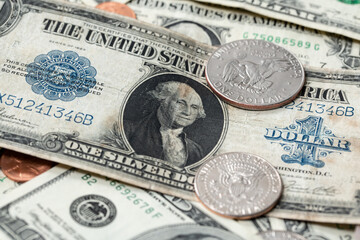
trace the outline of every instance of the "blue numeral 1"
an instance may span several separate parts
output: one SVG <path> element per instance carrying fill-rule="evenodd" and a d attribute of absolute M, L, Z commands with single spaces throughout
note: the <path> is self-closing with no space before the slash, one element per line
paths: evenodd
<path fill-rule="evenodd" d="M 21 109 L 20 105 L 21 105 L 23 98 L 19 98 L 19 100 L 18 98 L 19 102 L 17 106 L 13 106 L 16 108 L 17 108 Z"/>

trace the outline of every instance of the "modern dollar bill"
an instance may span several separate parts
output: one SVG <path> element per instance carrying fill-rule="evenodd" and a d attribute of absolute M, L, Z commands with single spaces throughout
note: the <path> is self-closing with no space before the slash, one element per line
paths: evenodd
<path fill-rule="evenodd" d="M 346 239 L 349 240 L 356 240 L 354 233 L 354 225 L 334 224 L 325 224 L 294 220 L 274 218 L 270 217 L 261 217 L 252 220 L 253 224 L 257 230 L 257 232 L 262 233 L 270 231 L 287 231 L 296 233 L 303 236 L 306 239 L 311 239 L 334 240 L 342 240 Z M 239 222 L 240 226 L 242 223 L 240 220 Z"/>
<path fill-rule="evenodd" d="M 57 166 L 35 179 L 21 186 L 3 198 L 0 208 L 0 235 L 1 239 L 33 239 L 43 240 L 48 239 L 90 240 L 98 239 L 147 240 L 167 239 L 171 240 L 184 239 L 205 239 L 231 240 L 262 239 L 257 236 L 258 231 L 250 221 L 245 221 L 240 224 L 232 220 L 223 218 L 212 214 L 199 204 L 187 201 L 179 198 L 144 190 L 126 185 L 118 181 L 83 171 Z"/>
<path fill-rule="evenodd" d="M 194 200 L 193 185 L 194 175 L 198 167 L 214 154 L 235 151 L 244 151 L 259 155 L 268 160 L 276 167 L 282 176 L 285 186 L 284 197 L 271 215 L 282 217 L 318 221 L 359 223 L 359 179 L 356 170 L 360 166 L 356 158 L 359 153 L 358 88 L 350 85 L 333 84 L 333 79 L 349 79 L 357 73 L 308 72 L 308 83 L 302 91 L 299 98 L 285 107 L 265 112 L 246 111 L 226 105 L 215 96 L 206 85 L 204 73 L 206 61 L 214 49 L 164 29 L 91 9 L 49 1 L 6 1 L 1 11 L 2 19 L 0 44 L 5 48 L 0 60 L 1 67 L 0 76 L 2 83 L 0 91 L 0 145 L 15 150 L 91 171 L 143 187 Z M 260 101 L 272 101 L 283 96 L 279 94 Z M 224 94 L 231 94 L 231 90 L 224 88 Z"/>
<path fill-rule="evenodd" d="M 235 9 L 207 5 L 189 1 L 162 1 L 132 0 L 127 4 L 137 13 L 137 19 L 158 25 L 181 33 L 209 45 L 220 45 L 229 42 L 241 39 L 260 39 L 275 43 L 285 48 L 293 53 L 304 65 L 321 68 L 340 69 L 360 69 L 360 42 L 340 35 L 327 33 L 279 20 L 257 15 L 253 13 Z"/>
<path fill-rule="evenodd" d="M 0 170 L 0 196 L 2 199 L 2 196 L 18 186 L 19 186 L 19 184 L 6 177 L 4 173 L 1 171 L 1 167 Z"/>
<path fill-rule="evenodd" d="M 352 240 L 356 240 L 354 233 L 354 226 L 352 225 L 338 224 L 314 223 L 294 220 L 273 218 L 267 218 L 268 222 L 270 222 L 271 227 L 275 230 L 288 231 L 294 232 L 301 235 L 307 239 L 311 239 L 334 240 L 341 240 L 345 239 Z"/>
<path fill-rule="evenodd" d="M 357 0 L 334 0 L 330 2 L 325 0 L 314 2 L 310 0 L 304 0 L 300 1 L 296 0 L 287 1 L 277 0 L 212 0 L 200 0 L 198 1 L 223 5 L 231 7 L 240 8 L 270 17 L 298 24 L 304 26 L 324 31 L 340 34 L 355 39 L 360 40 L 360 19 L 358 15 L 360 11 L 360 2 Z"/>
<path fill-rule="evenodd" d="M 105 239 L 116 236 L 124 240 L 131 239 L 143 239 L 149 240 L 149 236 L 153 235 L 157 236 L 156 240 L 165 235 L 169 239 L 207 239 L 211 237 L 217 237 L 220 233 L 222 238 L 214 238 L 228 240 L 225 235 L 235 236 L 225 231 L 231 231 L 239 235 L 239 239 L 260 239 L 258 233 L 274 230 L 291 231 L 302 235 L 307 238 L 329 240 L 353 239 L 353 227 L 348 226 L 322 225 L 313 223 L 264 217 L 254 219 L 250 221 L 241 221 L 237 223 L 217 216 L 204 209 L 201 204 L 166 195 L 139 189 L 124 184 L 118 181 L 80 170 L 71 169 L 62 166 L 58 166 L 39 177 L 23 185 L 13 192 L 2 197 L 2 202 L 0 208 L 0 233 L 1 239 L 15 239 L 23 234 L 28 233 L 27 237 L 38 239 L 62 236 L 67 239 Z M 143 220 L 147 224 L 141 224 L 138 220 Z"/>

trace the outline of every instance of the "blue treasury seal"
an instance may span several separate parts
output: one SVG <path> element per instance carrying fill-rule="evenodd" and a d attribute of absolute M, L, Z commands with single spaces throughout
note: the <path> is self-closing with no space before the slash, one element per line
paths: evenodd
<path fill-rule="evenodd" d="M 43 54 L 36 57 L 33 63 L 29 64 L 27 67 L 28 74 L 26 80 L 32 87 L 33 92 L 44 95 L 47 99 L 52 100 L 72 101 L 77 97 L 82 97 L 87 95 L 90 89 L 96 85 L 95 75 L 97 73 L 94 67 L 90 66 L 90 62 L 87 58 L 79 56 L 78 54 L 72 51 L 67 51 L 63 52 L 58 50 L 53 50 L 47 54 Z"/>
<path fill-rule="evenodd" d="M 89 195 L 85 195 L 80 197 L 73 201 L 70 207 L 70 213 L 74 220 L 80 224 L 84 226 L 91 227 L 102 227 L 107 225 L 111 223 L 115 219 L 116 215 L 116 208 L 114 204 L 108 199 L 99 195 L 91 194 Z"/>

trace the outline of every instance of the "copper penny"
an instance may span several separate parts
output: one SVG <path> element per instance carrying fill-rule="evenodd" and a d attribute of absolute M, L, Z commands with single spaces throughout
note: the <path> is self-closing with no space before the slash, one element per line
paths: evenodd
<path fill-rule="evenodd" d="M 105 11 L 119 14 L 125 16 L 129 17 L 134 18 L 136 19 L 136 15 L 132 9 L 126 5 L 121 3 L 113 2 L 105 2 L 100 4 L 99 4 L 95 7 L 97 8 Z"/>
<path fill-rule="evenodd" d="M 48 161 L 31 156 L 9 150 L 5 150 L 1 156 L 1 165 L 3 173 L 10 179 L 17 182 L 24 182 L 28 181 L 53 167 L 55 164 L 54 162 Z"/>
<path fill-rule="evenodd" d="M 280 176 L 276 170 L 269 162 L 258 156 L 248 153 L 232 152 L 216 156 L 206 161 L 198 170 L 195 177 L 195 192 L 198 198 L 207 208 L 216 213 L 225 217 L 240 219 L 250 219 L 264 214 L 272 209 L 280 198 L 282 191 L 282 182 Z"/>
<path fill-rule="evenodd" d="M 214 92 L 223 100 L 234 106 L 250 110 L 264 110 L 277 108 L 290 102 L 298 95 L 305 82 L 305 72 L 300 62 L 295 56 L 285 49 L 275 44 L 263 40 L 248 39 L 244 40 L 239 40 L 222 45 L 211 56 L 206 66 L 206 76 L 208 83 Z"/>

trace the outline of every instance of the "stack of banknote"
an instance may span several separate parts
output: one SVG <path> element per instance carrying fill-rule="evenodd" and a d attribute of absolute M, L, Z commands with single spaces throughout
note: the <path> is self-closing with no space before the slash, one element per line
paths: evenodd
<path fill-rule="evenodd" d="M 295 232 L 306 239 L 353 240 L 360 235 L 355 233 L 356 225 L 360 225 L 360 120 L 359 116 L 360 72 L 360 2 L 356 0 L 311 1 L 307 0 L 216 0 L 204 1 L 150 0 L 123 1 L 136 13 L 136 20 L 94 8 L 104 1 L 86 0 L 0 0 L 0 147 L 24 153 L 61 164 L 20 186 L 0 173 L 0 239 L 173 239 L 264 239 L 261 233 L 274 230 Z M 293 53 L 305 67 L 306 83 L 299 96 L 288 105 L 273 110 L 252 111 L 236 108 L 220 100 L 208 87 L 205 74 L 206 62 L 218 46 L 238 39 L 260 39 L 277 44 Z M 212 156 L 229 152 L 251 152 L 269 161 L 281 175 L 284 187 L 282 196 L 275 208 L 264 216 L 248 220 L 235 221 L 221 217 L 207 210 L 196 199 L 194 192 L 194 179 L 197 169 Z M 201 113 L 171 132 L 162 127 L 161 113 L 176 119 L 177 113 L 165 99 L 180 101 L 179 95 L 168 89 L 179 83 L 185 84 L 201 101 L 195 107 Z M 186 162 L 181 164 L 170 158 L 185 149 Z M 183 150 L 169 143 L 175 134 L 183 140 Z M 164 135 L 169 136 L 169 142 L 164 141 Z"/>

